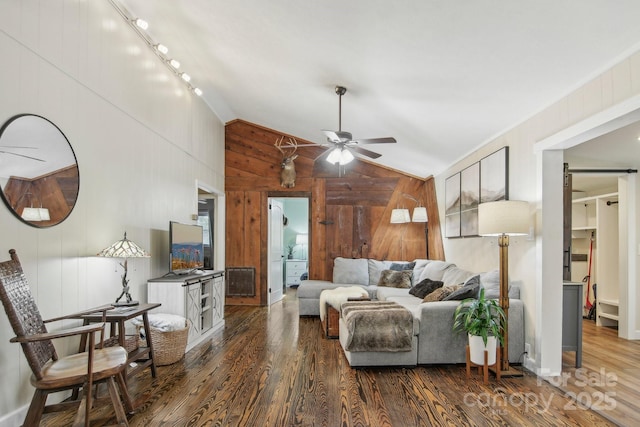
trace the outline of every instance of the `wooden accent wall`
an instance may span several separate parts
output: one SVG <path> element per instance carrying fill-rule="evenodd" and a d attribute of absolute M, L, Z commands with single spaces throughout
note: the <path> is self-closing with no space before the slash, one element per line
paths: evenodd
<path fill-rule="evenodd" d="M 390 224 L 391 210 L 397 207 L 405 207 L 412 210 L 416 203 L 402 194 L 408 194 L 423 202 L 427 208 L 429 220 L 429 258 L 443 260 L 444 256 L 434 181 L 431 177 L 426 180 L 411 176 L 358 159 L 350 163 L 342 177 L 338 177 L 337 167 L 317 158 L 327 151 L 325 147 L 300 147 L 297 152 L 299 156 L 295 161 L 297 176 L 295 187 L 289 189 L 280 187 L 280 168 L 281 154 L 274 146 L 275 140 L 285 134 L 240 120 L 227 123 L 225 131 L 226 253 L 226 267 L 255 267 L 258 292 L 255 297 L 227 297 L 227 304 L 265 305 L 267 301 L 267 275 L 268 197 L 308 197 L 310 201 L 309 275 L 311 279 L 331 280 L 333 261 L 336 256 L 400 260 L 410 260 L 426 257 L 425 223 Z M 296 138 L 300 144 L 311 142 Z"/>

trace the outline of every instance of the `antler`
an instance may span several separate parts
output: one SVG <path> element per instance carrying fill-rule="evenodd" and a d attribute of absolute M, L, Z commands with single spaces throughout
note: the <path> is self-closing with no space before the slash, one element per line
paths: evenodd
<path fill-rule="evenodd" d="M 290 157 L 297 151 L 298 145 L 298 144 L 295 138 L 289 137 L 287 142 L 286 143 L 288 147 L 286 148 L 294 148 L 292 149 L 294 150 L 287 154 L 284 150 L 283 152 L 282 145 L 284 141 L 285 143 L 285 136 L 282 136 L 278 139 L 277 139 L 274 145 L 278 150 L 282 153 L 283 157 Z"/>

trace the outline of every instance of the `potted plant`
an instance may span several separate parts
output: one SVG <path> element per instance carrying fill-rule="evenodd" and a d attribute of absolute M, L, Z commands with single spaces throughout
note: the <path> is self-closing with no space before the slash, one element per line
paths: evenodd
<path fill-rule="evenodd" d="M 291 244 L 290 243 L 287 247 L 287 259 L 293 259 L 293 251 L 295 247 L 295 245 Z"/>
<path fill-rule="evenodd" d="M 497 341 L 503 344 L 503 323 L 506 318 L 503 310 L 496 300 L 485 298 L 484 288 L 481 288 L 477 299 L 471 298 L 463 300 L 454 312 L 454 320 L 453 331 L 466 331 L 469 337 L 470 357 L 473 364 L 484 365 L 484 351 L 488 351 L 488 365 L 495 365 Z"/>

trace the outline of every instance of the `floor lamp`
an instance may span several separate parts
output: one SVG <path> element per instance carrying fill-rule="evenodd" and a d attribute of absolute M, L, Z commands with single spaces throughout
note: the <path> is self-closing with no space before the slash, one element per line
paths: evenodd
<path fill-rule="evenodd" d="M 482 236 L 498 236 L 498 240 L 500 252 L 500 296 L 499 303 L 505 314 L 505 321 L 503 326 L 504 342 L 502 349 L 500 370 L 502 376 L 522 376 L 522 372 L 512 369 L 509 364 L 508 337 L 509 286 L 508 273 L 508 256 L 509 236 L 529 234 L 529 203 L 525 201 L 520 201 L 502 200 L 504 201 L 489 202 L 480 204 L 478 208 L 478 233 Z"/>

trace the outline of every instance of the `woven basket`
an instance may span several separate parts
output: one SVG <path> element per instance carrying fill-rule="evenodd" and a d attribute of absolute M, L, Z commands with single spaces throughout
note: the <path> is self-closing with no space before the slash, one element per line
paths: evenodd
<path fill-rule="evenodd" d="M 184 356 L 188 338 L 189 322 L 185 320 L 185 328 L 173 331 L 162 331 L 156 328 L 150 327 L 150 335 L 153 345 L 153 358 L 155 366 L 160 366 L 172 364 L 178 362 Z"/>

